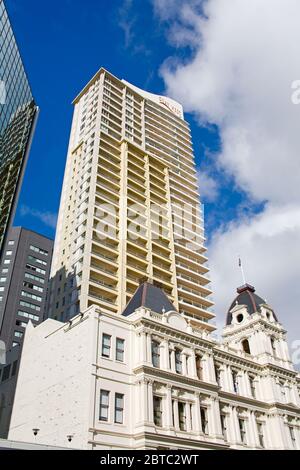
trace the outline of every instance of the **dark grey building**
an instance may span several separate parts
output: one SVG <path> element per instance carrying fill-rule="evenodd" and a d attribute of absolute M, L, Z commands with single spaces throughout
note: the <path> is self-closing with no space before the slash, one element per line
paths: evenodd
<path fill-rule="evenodd" d="M 21 344 L 25 326 L 30 318 L 35 325 L 39 323 L 43 320 L 49 275 L 50 271 L 53 247 L 53 240 L 50 239 L 30 230 L 20 227 L 15 227 L 9 230 L 0 264 L 0 340 L 4 341 L 8 350 Z"/>
<path fill-rule="evenodd" d="M 0 255 L 3 248 L 4 239 L 13 219 L 19 192 L 27 160 L 30 145 L 35 125 L 38 109 L 34 101 L 18 48 L 3 0 L 0 0 Z"/>
<path fill-rule="evenodd" d="M 7 235 L 0 264 L 0 341 L 4 342 L 7 351 L 5 363 L 0 365 L 0 437 L 6 437 L 9 425 L 19 367 L 24 332 L 29 319 L 35 325 L 43 321 L 53 249 L 53 241 L 39 234 L 21 227 L 10 228 Z"/>

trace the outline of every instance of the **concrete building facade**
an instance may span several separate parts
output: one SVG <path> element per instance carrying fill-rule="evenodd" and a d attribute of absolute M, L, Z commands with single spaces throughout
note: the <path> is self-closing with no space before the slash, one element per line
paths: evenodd
<path fill-rule="evenodd" d="M 44 320 L 45 307 L 53 248 L 53 241 L 33 231 L 20 227 L 14 227 L 9 230 L 3 251 L 3 255 L 0 264 L 0 341 L 5 345 L 6 353 L 6 359 L 2 365 L 0 361 L 0 437 L 6 437 L 7 435 L 19 366 L 25 328 L 30 320 L 35 326 Z"/>
<path fill-rule="evenodd" d="M 64 321 L 95 304 L 105 311 L 121 314 L 143 277 L 151 279 L 162 287 L 179 311 L 209 331 L 215 330 L 210 320 L 214 318 L 204 238 L 202 212 L 200 204 L 193 150 L 189 125 L 184 119 L 182 106 L 169 98 L 152 94 L 139 89 L 101 68 L 74 101 L 74 114 L 62 192 L 51 274 L 51 291 L 48 313 L 49 317 Z"/>
<path fill-rule="evenodd" d="M 300 377 L 290 361 L 284 330 L 271 307 L 247 285 L 241 288 L 229 311 L 222 341 L 215 341 L 206 329 L 197 327 L 183 314 L 178 312 L 161 289 L 147 282 L 140 285 L 122 315 L 106 312 L 94 305 L 65 324 L 50 318 L 34 329 L 32 324 L 27 327 L 18 384 L 9 435 L 9 439 L 29 442 L 34 428 L 39 428 L 38 443 L 55 446 L 65 445 L 67 435 L 73 435 L 72 446 L 79 449 L 258 449 L 300 449 Z"/>

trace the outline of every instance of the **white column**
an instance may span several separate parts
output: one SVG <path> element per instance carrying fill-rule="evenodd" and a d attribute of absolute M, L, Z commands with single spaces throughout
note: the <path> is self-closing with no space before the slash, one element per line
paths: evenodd
<path fill-rule="evenodd" d="M 252 396 L 251 392 L 250 381 L 248 373 L 245 370 L 244 372 L 243 370 L 241 379 L 242 385 L 241 394 L 245 396 L 251 397 Z"/>
<path fill-rule="evenodd" d="M 175 372 L 176 369 L 175 364 L 175 351 L 173 347 L 171 349 L 171 368 L 172 372 Z"/>
<path fill-rule="evenodd" d="M 151 334 L 149 333 L 147 333 L 147 357 L 146 362 L 153 364 L 152 363 L 152 349 L 151 338 Z"/>
<path fill-rule="evenodd" d="M 161 364 L 162 368 L 166 370 L 170 370 L 169 359 L 169 344 L 168 340 L 164 340 L 162 344 L 161 354 L 161 358 L 162 362 Z"/>
<path fill-rule="evenodd" d="M 140 397 L 141 395 L 141 407 L 142 419 L 144 422 L 148 421 L 148 414 L 149 410 L 148 403 L 148 384 L 146 380 L 144 379 L 142 379 L 140 383 L 141 392 Z"/>
<path fill-rule="evenodd" d="M 224 377 L 226 382 L 224 383 L 225 390 L 232 393 L 233 391 L 233 381 L 232 377 L 231 368 L 229 365 L 224 365 Z"/>
<path fill-rule="evenodd" d="M 191 425 L 191 415 L 190 404 L 188 401 L 185 405 L 186 424 L 186 428 L 187 432 L 190 432 L 192 428 Z"/>
<path fill-rule="evenodd" d="M 141 334 L 141 359 L 143 363 L 147 362 L 147 347 L 146 334 L 147 333 L 143 332 Z"/>
<path fill-rule="evenodd" d="M 249 432 L 247 435 L 248 444 L 252 447 L 254 448 L 259 447 L 259 439 L 258 435 L 257 424 L 255 414 L 253 411 L 248 411 L 248 428 Z"/>
<path fill-rule="evenodd" d="M 178 405 L 178 400 L 177 398 L 173 398 L 173 410 L 174 422 L 174 426 L 175 430 L 178 430 L 179 428 L 179 422 Z"/>
<path fill-rule="evenodd" d="M 182 366 L 182 374 L 185 378 L 187 375 L 187 358 L 186 353 L 182 352 L 181 354 Z"/>
<path fill-rule="evenodd" d="M 195 422 L 194 429 L 198 434 L 202 433 L 201 421 L 200 406 L 200 395 L 197 391 L 195 394 L 194 410 Z"/>
<path fill-rule="evenodd" d="M 139 423 L 142 419 L 141 415 L 142 407 L 141 387 L 140 382 L 139 381 L 135 386 L 135 404 L 136 402 L 135 413 L 136 423 Z"/>
<path fill-rule="evenodd" d="M 172 386 L 169 384 L 167 384 L 166 388 L 165 407 L 166 419 L 164 424 L 165 424 L 168 429 L 171 429 L 173 426 L 173 420 L 172 415 L 173 417 L 172 404 Z"/>
<path fill-rule="evenodd" d="M 213 357 L 209 354 L 205 354 L 203 357 L 203 380 L 209 382 L 215 382 L 215 377 L 214 364 Z"/>
<path fill-rule="evenodd" d="M 134 359 L 135 365 L 139 364 L 140 363 L 142 359 L 141 358 L 141 350 L 142 352 L 141 345 L 141 336 L 138 332 L 135 336 L 134 346 L 135 348 L 134 355 Z"/>
<path fill-rule="evenodd" d="M 196 350 L 192 349 L 188 358 L 188 366 L 189 376 L 193 378 L 197 378 L 196 361 L 195 351 Z"/>
<path fill-rule="evenodd" d="M 154 421 L 153 400 L 153 382 L 154 381 L 150 380 L 148 382 L 148 421 L 151 423 L 155 422 Z"/>
<path fill-rule="evenodd" d="M 233 406 L 232 409 L 232 424 L 234 435 L 234 442 L 236 443 L 240 443 L 241 439 L 239 425 L 238 421 L 238 417 L 237 410 L 235 406 Z"/>
<path fill-rule="evenodd" d="M 211 431 L 213 435 L 219 438 L 222 438 L 222 432 L 221 423 L 220 412 L 219 401 L 216 397 L 212 397 L 211 400 L 211 407 L 210 405 L 211 413 Z"/>

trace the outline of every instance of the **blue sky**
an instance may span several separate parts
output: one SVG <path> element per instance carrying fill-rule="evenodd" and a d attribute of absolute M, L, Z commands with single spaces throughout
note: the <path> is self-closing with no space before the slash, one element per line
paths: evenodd
<path fill-rule="evenodd" d="M 164 82 L 160 75 L 160 68 L 165 59 L 175 52 L 167 42 L 163 25 L 154 14 L 152 4 L 149 0 L 130 2 L 115 0 L 52 0 L 51 4 L 34 0 L 6 0 L 7 6 L 36 101 L 40 109 L 39 119 L 19 201 L 15 224 L 25 226 L 48 236 L 54 237 L 55 215 L 58 209 L 72 115 L 72 100 L 94 73 L 103 66 L 120 78 L 124 78 L 142 88 L 157 93 L 164 93 Z M 210 235 L 220 224 L 235 217 L 241 198 L 240 193 L 233 189 L 232 182 L 227 178 L 219 188 L 219 205 L 204 197 L 207 231 Z M 197 166 L 210 169 L 219 180 L 223 178 L 213 164 L 214 154 L 219 150 L 220 142 L 217 127 L 200 127 L 191 115 L 185 114 L 191 125 L 196 156 Z M 182 60 L 190 59 L 192 51 L 188 48 L 175 51 Z"/>
<path fill-rule="evenodd" d="M 299 247 L 300 231 L 300 148 L 299 137 L 300 107 L 291 101 L 292 82 L 300 79 L 299 49 L 300 39 L 299 23 L 300 3 L 295 0 L 285 1 L 285 8 L 273 0 L 236 0 L 232 2 L 221 0 L 112 0 L 53 0 L 49 3 L 38 0 L 5 0 L 36 100 L 41 110 L 20 198 L 15 222 L 51 237 L 55 235 L 55 219 L 58 209 L 72 115 L 72 100 L 98 69 L 103 66 L 119 77 L 153 93 L 167 94 L 184 104 L 186 118 L 191 124 L 196 161 L 200 177 L 200 192 L 204 203 L 208 252 L 218 325 L 223 326 L 225 313 L 241 280 L 237 260 L 241 255 L 248 281 L 257 287 L 258 294 L 269 301 L 289 331 L 292 349 L 300 337 L 300 325 L 297 317 L 300 301 L 299 279 L 300 253 Z"/>

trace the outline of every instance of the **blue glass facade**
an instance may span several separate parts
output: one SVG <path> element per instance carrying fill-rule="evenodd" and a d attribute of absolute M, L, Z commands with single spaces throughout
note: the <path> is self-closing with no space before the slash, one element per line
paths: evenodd
<path fill-rule="evenodd" d="M 0 253 L 4 241 L 5 235 L 12 220 L 25 165 L 37 110 L 30 88 L 20 55 L 3 0 L 0 0 Z"/>

